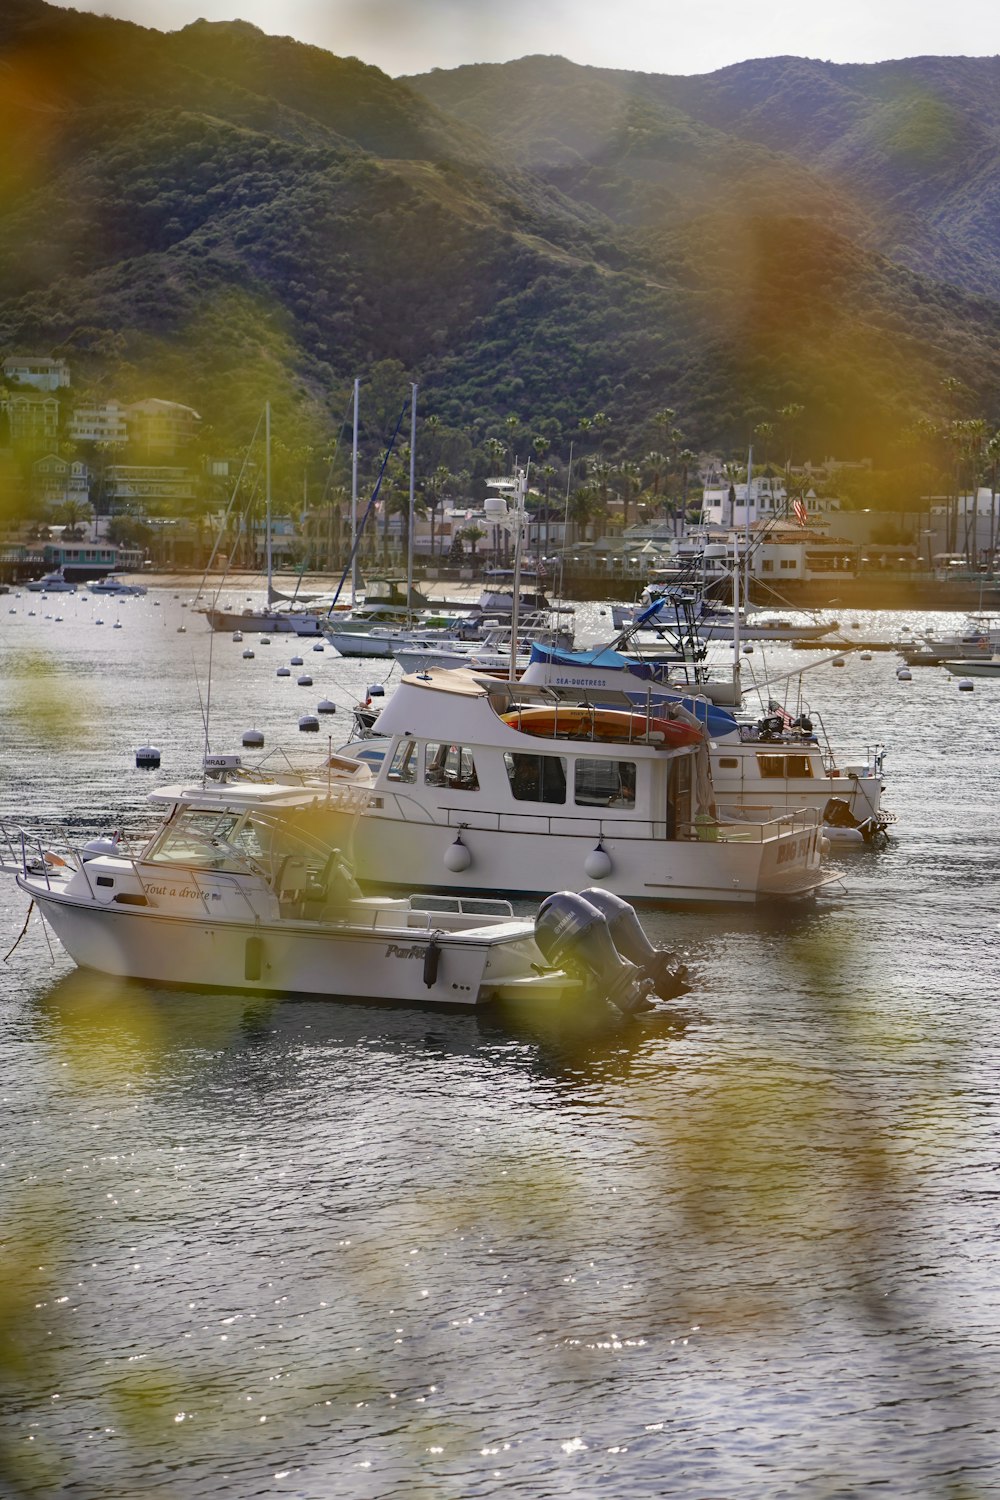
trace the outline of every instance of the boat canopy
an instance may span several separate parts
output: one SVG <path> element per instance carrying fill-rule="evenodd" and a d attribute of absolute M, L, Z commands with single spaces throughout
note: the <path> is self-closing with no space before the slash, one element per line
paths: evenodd
<path fill-rule="evenodd" d="M 681 693 L 670 681 L 661 664 L 641 661 L 623 655 L 611 647 L 602 647 L 589 651 L 569 651 L 544 645 L 532 644 L 530 662 L 576 671 L 586 670 L 625 673 L 636 679 L 636 692 L 631 694 L 617 682 L 618 691 L 597 683 L 561 684 L 563 692 L 599 699 L 601 705 L 609 705 L 620 697 L 627 697 L 633 706 L 641 701 L 643 685 L 654 690 L 658 698 L 667 697 L 675 701 L 705 724 L 709 735 L 713 739 L 733 734 L 739 725 L 733 715 L 705 698 Z"/>

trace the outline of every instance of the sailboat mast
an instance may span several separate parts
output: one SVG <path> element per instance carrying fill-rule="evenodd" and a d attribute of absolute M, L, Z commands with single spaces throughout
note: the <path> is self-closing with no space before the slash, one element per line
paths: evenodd
<path fill-rule="evenodd" d="M 414 513 L 415 491 L 415 457 L 418 384 L 413 382 L 411 389 L 411 427 L 410 450 L 408 515 L 407 535 L 408 539 L 407 558 L 407 622 L 412 624 L 412 606 L 414 555 Z"/>
<path fill-rule="evenodd" d="M 351 530 L 352 552 L 351 569 L 352 591 L 352 606 L 356 604 L 359 590 L 357 537 L 358 479 L 358 420 L 360 379 L 356 378 L 354 382 L 353 407 L 352 479 L 351 504 Z"/>
<path fill-rule="evenodd" d="M 749 596 L 751 545 L 751 535 L 750 512 L 753 463 L 753 450 L 751 445 L 748 450 L 746 501 L 745 518 L 745 535 L 744 568 L 745 575 L 743 591 L 743 602 L 744 608 L 749 608 Z"/>
<path fill-rule="evenodd" d="M 265 403 L 265 515 L 266 535 L 265 539 L 266 557 L 267 601 L 269 607 L 273 601 L 273 584 L 272 580 L 273 564 L 272 556 L 271 477 L 270 401 Z"/>
<path fill-rule="evenodd" d="M 525 517 L 528 466 L 523 470 L 515 469 L 514 510 L 514 522 L 515 526 L 514 547 L 513 589 L 511 617 L 511 633 L 508 680 L 513 684 L 517 679 L 518 634 L 519 622 L 522 537 L 522 528 Z"/>

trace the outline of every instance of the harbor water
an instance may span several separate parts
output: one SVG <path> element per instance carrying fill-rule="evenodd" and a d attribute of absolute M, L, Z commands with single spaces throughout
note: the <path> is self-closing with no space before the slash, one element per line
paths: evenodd
<path fill-rule="evenodd" d="M 806 667 L 804 697 L 848 763 L 885 743 L 885 805 L 897 815 L 888 849 L 832 856 L 840 881 L 802 908 L 643 912 L 647 932 L 686 955 L 693 989 L 667 1012 L 599 1032 L 564 1017 L 516 1019 L 125 985 L 76 971 L 8 876 L 0 879 L 0 1189 L 4 1222 L 0 1284 L 0 1492 L 112 1499 L 289 1496 L 342 1500 L 603 1497 L 1000 1496 L 1000 1179 L 1000 1035 L 999 682 L 979 679 L 970 693 L 938 667 L 896 679 L 897 656 L 803 652 L 775 645 L 744 658 L 756 680 Z M 204 749 L 240 753 L 244 730 L 263 731 L 266 755 L 301 761 L 349 738 L 352 706 L 375 681 L 395 682 L 388 663 L 347 661 L 291 637 L 212 636 L 187 592 L 153 588 L 142 598 L 9 595 L 0 600 L 0 817 L 79 838 L 149 823 L 148 790 L 198 775 Z M 959 629 L 964 617 L 846 613 L 847 636 L 893 639 L 922 625 Z M 596 640 L 608 624 L 598 604 L 579 607 L 577 636 Z M 323 697 L 338 704 L 316 735 L 297 730 Z M 160 748 L 159 772 L 135 767 L 142 744 Z"/>

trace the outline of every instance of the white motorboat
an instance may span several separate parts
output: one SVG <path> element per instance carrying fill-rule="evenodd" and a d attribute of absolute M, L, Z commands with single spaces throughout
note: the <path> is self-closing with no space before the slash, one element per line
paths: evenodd
<path fill-rule="evenodd" d="M 695 719 L 678 708 L 673 719 L 642 715 L 623 697 L 617 710 L 581 708 L 577 695 L 534 689 L 457 668 L 405 676 L 378 718 L 384 756 L 374 767 L 373 802 L 357 836 L 355 857 L 358 879 L 377 885 L 531 894 L 597 881 L 628 901 L 748 903 L 810 895 L 827 882 L 820 860 L 825 847 L 818 809 L 784 810 L 772 818 L 725 817 L 712 784 L 707 744 Z"/>
<path fill-rule="evenodd" d="M 54 592 L 76 593 L 77 589 L 76 583 L 70 581 L 65 578 L 63 571 L 59 569 L 45 575 L 41 578 L 27 582 L 24 586 L 28 591 L 49 593 Z"/>
<path fill-rule="evenodd" d="M 987 658 L 968 658 L 953 660 L 945 660 L 941 663 L 950 674 L 962 677 L 995 677 L 1000 676 L 1000 655 L 995 654 Z"/>
<path fill-rule="evenodd" d="M 447 641 L 417 640 L 401 646 L 394 653 L 404 673 L 408 673 L 440 668 L 467 667 L 490 672 L 508 670 L 510 665 L 512 625 L 498 625 L 485 631 L 479 641 Z M 532 615 L 518 625 L 515 670 L 520 674 L 527 668 L 536 646 L 546 646 L 569 652 L 573 645 L 573 633 L 570 627 L 553 624 L 543 615 Z"/>
<path fill-rule="evenodd" d="M 908 666 L 945 665 L 950 661 L 964 663 L 988 661 L 1000 651 L 1000 628 L 985 622 L 960 633 L 954 633 L 939 637 L 930 633 L 924 634 L 918 643 L 901 643 L 898 649 Z"/>
<path fill-rule="evenodd" d="M 127 583 L 114 574 L 108 574 L 103 579 L 95 580 L 87 585 L 88 590 L 91 594 L 110 595 L 121 597 L 146 595 L 147 591 L 145 586 Z"/>
<path fill-rule="evenodd" d="M 651 992 L 676 994 L 684 986 L 682 969 L 648 943 L 631 908 L 607 892 L 559 893 L 544 903 L 534 923 L 515 919 L 506 901 L 414 895 L 398 899 L 362 896 L 341 849 L 368 797 L 364 767 L 340 763 L 337 777 L 307 786 L 230 780 L 164 788 L 151 795 L 164 817 L 153 836 L 132 853 L 116 835 L 76 850 L 57 850 L 8 838 L 6 862 L 76 964 L 102 973 L 157 983 L 192 987 L 468 1007 L 498 1002 L 612 1004 L 625 1013 L 642 1008 Z"/>

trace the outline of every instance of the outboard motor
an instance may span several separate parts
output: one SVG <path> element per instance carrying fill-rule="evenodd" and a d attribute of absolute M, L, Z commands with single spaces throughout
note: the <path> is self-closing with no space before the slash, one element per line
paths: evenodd
<path fill-rule="evenodd" d="M 620 955 L 612 939 L 603 912 L 575 892 L 565 891 L 552 894 L 541 905 L 535 921 L 535 940 L 546 962 L 583 980 L 591 997 L 606 999 L 628 1016 L 643 1007 L 654 985 L 642 976 L 636 966 Z"/>
<path fill-rule="evenodd" d="M 852 813 L 848 804 L 844 799 L 832 797 L 827 800 L 822 813 L 822 822 L 830 827 L 839 828 L 858 829 L 861 825 Z"/>
<path fill-rule="evenodd" d="M 654 946 L 647 937 L 633 906 L 612 892 L 595 886 L 581 893 L 584 898 L 604 914 L 612 940 L 619 954 L 637 967 L 642 975 L 652 983 L 654 992 L 661 1000 L 669 1000 L 690 989 L 687 968 L 676 956 Z"/>

